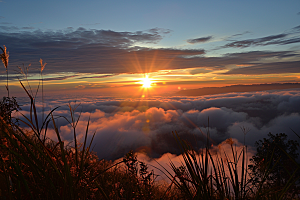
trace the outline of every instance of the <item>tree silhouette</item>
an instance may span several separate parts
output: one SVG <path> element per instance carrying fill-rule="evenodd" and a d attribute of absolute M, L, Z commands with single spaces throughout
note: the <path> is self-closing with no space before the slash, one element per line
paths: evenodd
<path fill-rule="evenodd" d="M 280 133 L 275 135 L 269 132 L 268 137 L 270 138 L 263 138 L 263 140 L 256 141 L 255 145 L 257 148 L 257 154 L 250 159 L 252 164 L 248 166 L 252 178 L 251 180 L 253 185 L 257 185 L 265 178 L 265 184 L 267 188 L 274 188 L 274 190 L 279 191 L 283 188 L 290 184 L 290 192 L 295 193 L 297 189 L 296 185 L 297 181 L 300 177 L 300 170 L 297 165 L 296 160 L 298 157 L 298 151 L 299 143 L 294 140 L 287 140 L 287 135 L 284 133 Z"/>

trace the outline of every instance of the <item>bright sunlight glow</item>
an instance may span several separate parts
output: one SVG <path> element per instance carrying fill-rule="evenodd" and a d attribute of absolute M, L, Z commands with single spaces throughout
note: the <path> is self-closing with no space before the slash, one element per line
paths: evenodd
<path fill-rule="evenodd" d="M 146 88 L 150 88 L 152 83 L 151 79 L 147 76 L 149 75 L 146 75 L 145 78 L 142 78 L 140 83 L 142 84 L 142 87 Z"/>

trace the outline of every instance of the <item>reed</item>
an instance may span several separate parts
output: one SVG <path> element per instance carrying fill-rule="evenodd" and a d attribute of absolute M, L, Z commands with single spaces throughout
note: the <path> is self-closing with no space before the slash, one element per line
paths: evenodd
<path fill-rule="evenodd" d="M 8 94 L 8 98 L 10 97 L 9 93 L 8 78 L 8 68 L 9 56 L 9 52 L 8 52 L 6 47 L 4 44 L 3 49 L 1 46 L 0 49 L 2 50 L 2 54 L 0 54 L 0 56 L 6 70 L 7 79 L 7 83 L 6 88 Z"/>

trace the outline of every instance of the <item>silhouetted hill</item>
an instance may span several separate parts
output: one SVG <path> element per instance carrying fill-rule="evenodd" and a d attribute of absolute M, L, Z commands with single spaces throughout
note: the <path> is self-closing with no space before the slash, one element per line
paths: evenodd
<path fill-rule="evenodd" d="M 181 96 L 197 96 L 208 95 L 225 93 L 236 92 L 248 92 L 257 91 L 274 90 L 278 90 L 294 88 L 300 88 L 300 84 L 298 83 L 285 83 L 281 84 L 279 83 L 275 83 L 273 84 L 263 84 L 243 85 L 234 85 L 222 87 L 207 87 L 195 89 L 186 90 L 182 90 L 174 94 L 174 95 Z"/>

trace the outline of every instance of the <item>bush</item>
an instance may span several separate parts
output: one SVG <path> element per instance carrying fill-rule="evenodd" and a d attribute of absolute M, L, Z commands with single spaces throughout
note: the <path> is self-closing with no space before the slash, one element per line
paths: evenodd
<path fill-rule="evenodd" d="M 257 149 L 256 155 L 249 160 L 253 163 L 249 167 L 249 172 L 252 178 L 251 181 L 254 187 L 258 187 L 259 183 L 265 179 L 263 187 L 266 189 L 272 188 L 274 194 L 276 190 L 277 194 L 278 193 L 286 188 L 289 195 L 294 196 L 300 192 L 300 188 L 296 186 L 298 182 L 297 181 L 300 176 L 299 166 L 296 161 L 298 157 L 298 151 L 299 143 L 294 140 L 287 140 L 287 135 L 283 133 L 275 134 L 269 133 L 268 138 L 264 138 L 256 142 L 255 145 Z"/>

